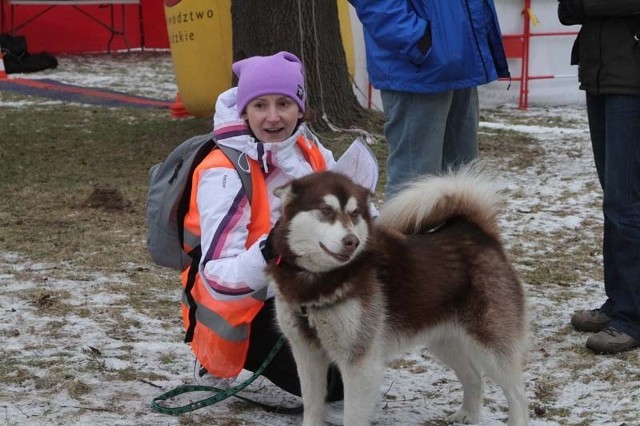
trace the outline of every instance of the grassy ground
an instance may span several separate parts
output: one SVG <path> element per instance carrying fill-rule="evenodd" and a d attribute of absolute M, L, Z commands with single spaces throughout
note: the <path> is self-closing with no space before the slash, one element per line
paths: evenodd
<path fill-rule="evenodd" d="M 5 200 L 10 200 L 0 212 L 0 239 L 6 250 L 30 253 L 35 258 L 50 261 L 70 260 L 84 266 L 112 268 L 115 264 L 129 262 L 144 263 L 146 254 L 143 246 L 129 242 L 144 240 L 144 211 L 149 167 L 163 159 L 177 143 L 197 134 L 209 133 L 211 126 L 210 119 L 168 120 L 166 110 L 93 108 L 82 106 L 61 106 L 56 108 L 0 109 L 0 122 L 9 124 L 0 127 L 0 140 L 4 141 L 0 156 L 0 193 Z M 337 155 L 344 151 L 354 136 L 350 134 L 331 133 L 322 138 Z M 385 144 L 373 146 L 381 157 L 385 155 Z"/>
<path fill-rule="evenodd" d="M 50 262 L 68 261 L 78 265 L 100 269 L 115 269 L 129 263 L 142 264 L 149 260 L 143 242 L 145 238 L 144 210 L 149 167 L 163 159 L 177 143 L 195 135 L 210 131 L 210 119 L 167 120 L 167 111 L 152 109 L 116 109 L 65 105 L 54 108 L 40 107 L 0 110 L 0 138 L 4 146 L 0 154 L 0 194 L 6 202 L 0 212 L 0 240 L 5 250 L 30 254 L 32 258 Z M 525 168 L 543 154 L 531 137 L 512 131 L 497 130 L 480 135 L 482 156 L 507 158 L 511 168 Z M 356 136 L 352 133 L 325 133 L 320 135 L 323 142 L 339 156 Z M 372 147 L 379 159 L 380 170 L 379 193 L 384 191 L 386 144 L 382 140 Z M 382 133 L 380 116 L 372 113 L 369 130 L 378 135 Z"/>

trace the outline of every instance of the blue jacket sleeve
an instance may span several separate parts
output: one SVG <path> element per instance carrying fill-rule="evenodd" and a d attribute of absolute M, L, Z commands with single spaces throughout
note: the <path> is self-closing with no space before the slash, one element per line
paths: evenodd
<path fill-rule="evenodd" d="M 429 53 L 421 51 L 418 45 L 428 29 L 428 21 L 418 16 L 411 8 L 408 1 L 404 0 L 348 0 L 354 7 L 364 29 L 377 45 L 389 51 L 396 51 L 416 64 L 421 64 Z"/>

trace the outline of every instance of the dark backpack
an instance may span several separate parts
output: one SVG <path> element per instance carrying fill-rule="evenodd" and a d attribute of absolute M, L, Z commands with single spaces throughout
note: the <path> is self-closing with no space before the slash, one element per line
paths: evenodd
<path fill-rule="evenodd" d="M 15 36 L 7 34 L 0 34 L 0 47 L 2 51 L 6 74 L 19 73 L 26 73 L 35 72 L 51 68 L 55 68 L 59 65 L 57 59 L 51 54 L 47 52 L 43 52 L 32 54 L 28 53 L 26 37 L 22 36 Z"/>
<path fill-rule="evenodd" d="M 199 261 L 200 251 L 198 244 L 190 254 L 183 249 L 184 229 L 184 218 L 188 210 L 194 170 L 213 149 L 220 149 L 233 164 L 241 179 L 247 197 L 251 201 L 252 188 L 250 174 L 237 165 L 240 155 L 239 151 L 217 144 L 214 137 L 210 134 L 194 136 L 176 147 L 167 157 L 164 161 L 151 167 L 149 173 L 149 186 L 146 207 L 147 235 L 147 247 L 154 262 L 160 265 L 183 271 L 188 266 L 193 264 L 194 260 Z"/>

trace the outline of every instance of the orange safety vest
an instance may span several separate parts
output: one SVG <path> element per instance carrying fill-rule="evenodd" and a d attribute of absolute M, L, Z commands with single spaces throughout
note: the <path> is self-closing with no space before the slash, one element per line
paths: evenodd
<path fill-rule="evenodd" d="M 244 366 L 248 352 L 251 322 L 263 306 L 266 295 L 266 288 L 250 297 L 240 298 L 236 300 L 217 300 L 210 295 L 199 275 L 197 266 L 193 264 L 182 272 L 183 295 L 181 307 L 184 326 L 187 331 L 187 339 L 197 359 L 208 372 L 218 377 L 228 378 L 237 376 Z M 259 238 L 271 230 L 270 211 L 264 176 L 258 162 L 248 158 L 252 186 L 251 215 L 245 247 L 249 248 Z M 191 251 L 193 245 L 189 246 L 187 241 L 195 244 L 194 236 L 198 241 L 201 234 L 199 216 L 197 205 L 197 189 L 199 182 L 199 172 L 208 168 L 221 167 L 235 169 L 231 161 L 218 149 L 213 151 L 195 168 L 189 207 L 184 220 L 185 240 L 185 250 Z M 318 171 L 326 169 L 325 159 L 316 144 L 307 140 L 304 136 L 300 136 L 297 142 L 313 170 Z"/>

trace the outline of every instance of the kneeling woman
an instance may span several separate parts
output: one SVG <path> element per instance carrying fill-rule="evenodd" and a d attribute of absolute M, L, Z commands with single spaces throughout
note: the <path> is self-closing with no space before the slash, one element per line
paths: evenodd
<path fill-rule="evenodd" d="M 243 368 L 252 371 L 258 369 L 281 335 L 276 328 L 272 289 L 268 287 L 264 269 L 271 255 L 266 237 L 280 216 L 280 200 L 273 195 L 273 190 L 291 180 L 313 172 L 329 168 L 335 163 L 332 153 L 321 145 L 304 123 L 306 93 L 303 66 L 296 56 L 285 51 L 270 56 L 256 56 L 234 63 L 232 69 L 238 77 L 238 86 L 221 94 L 217 100 L 214 118 L 214 134 L 218 143 L 242 152 L 239 163 L 251 176 L 253 194 L 250 199 L 235 168 L 219 150 L 212 151 L 194 171 L 190 208 L 185 218 L 185 231 L 200 237 L 202 252 L 197 279 L 190 293 L 197 306 L 194 320 L 189 318 L 190 312 L 188 304 L 182 304 L 185 323 L 195 324 L 191 346 L 203 371 L 220 378 L 234 378 Z M 301 392 L 295 364 L 289 348 L 281 349 L 263 374 L 280 388 L 299 396 Z M 330 369 L 328 400 L 342 400 L 342 384 L 336 370 Z M 189 270 L 183 272 L 183 282 L 186 287 Z"/>

